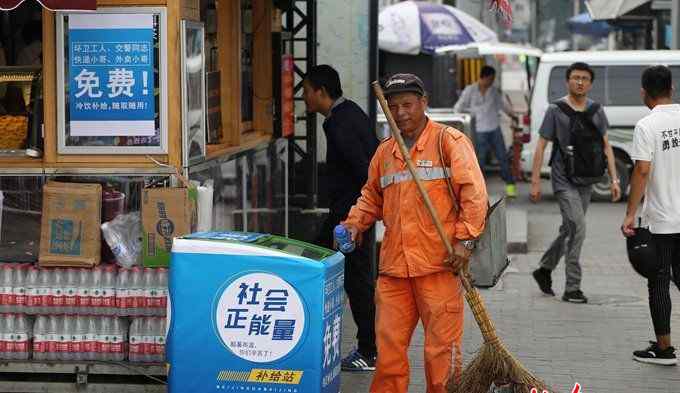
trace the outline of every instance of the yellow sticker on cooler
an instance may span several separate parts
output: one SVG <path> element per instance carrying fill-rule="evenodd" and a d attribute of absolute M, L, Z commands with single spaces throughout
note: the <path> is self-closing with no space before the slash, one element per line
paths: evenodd
<path fill-rule="evenodd" d="M 260 369 L 252 369 L 247 382 L 263 383 L 288 384 L 296 385 L 300 383 L 304 371 L 286 370 Z"/>

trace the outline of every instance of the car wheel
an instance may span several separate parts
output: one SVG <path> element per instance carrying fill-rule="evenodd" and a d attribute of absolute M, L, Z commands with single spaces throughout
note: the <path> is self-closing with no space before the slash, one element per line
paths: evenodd
<path fill-rule="evenodd" d="M 620 182 L 620 187 L 622 191 L 621 201 L 625 199 L 629 191 L 630 171 L 629 164 L 623 159 L 619 157 L 616 157 L 615 162 L 617 172 Z M 609 174 L 607 172 L 602 181 L 593 185 L 593 194 L 592 199 L 596 201 L 611 201 L 610 180 Z"/>

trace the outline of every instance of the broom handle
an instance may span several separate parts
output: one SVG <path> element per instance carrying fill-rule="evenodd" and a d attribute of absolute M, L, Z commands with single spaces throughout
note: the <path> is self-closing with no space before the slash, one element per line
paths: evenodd
<path fill-rule="evenodd" d="M 407 167 L 413 178 L 435 225 L 437 232 L 441 239 L 450 257 L 454 255 L 454 251 L 450 241 L 447 237 L 437 213 L 425 189 L 417 175 L 408 151 L 400 132 L 390 111 L 379 82 L 375 81 L 371 84 L 388 122 L 392 136 L 394 137 L 405 160 Z M 459 275 L 466 292 L 472 291 L 472 286 L 468 277 L 468 272 L 464 271 Z"/>

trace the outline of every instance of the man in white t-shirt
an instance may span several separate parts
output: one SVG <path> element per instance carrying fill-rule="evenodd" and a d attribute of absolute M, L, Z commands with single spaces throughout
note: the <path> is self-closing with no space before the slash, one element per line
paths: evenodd
<path fill-rule="evenodd" d="M 672 103 L 673 88 L 671 70 L 664 66 L 654 66 L 645 70 L 642 76 L 642 99 L 652 112 L 637 123 L 634 133 L 633 150 L 632 158 L 635 162 L 631 183 L 631 187 L 626 216 L 621 229 L 626 237 L 634 234 L 635 218 L 638 206 L 644 193 L 643 216 L 649 227 L 656 250 L 659 267 L 655 275 L 648 278 L 649 302 L 651 316 L 657 341 L 644 350 L 634 351 L 633 358 L 640 362 L 674 366 L 677 362 L 674 349 L 671 345 L 670 326 L 671 301 L 669 290 L 672 270 L 675 283 L 680 288 L 680 242 L 680 159 L 680 105 Z"/>

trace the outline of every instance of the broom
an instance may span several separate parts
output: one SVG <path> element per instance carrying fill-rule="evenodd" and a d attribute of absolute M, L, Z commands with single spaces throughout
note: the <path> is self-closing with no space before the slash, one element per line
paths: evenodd
<path fill-rule="evenodd" d="M 492 382 L 500 382 L 504 384 L 511 384 L 514 393 L 542 393 L 546 391 L 551 391 L 546 384 L 536 377 L 524 367 L 520 363 L 507 349 L 498 336 L 477 289 L 472 286 L 468 270 L 464 269 L 459 276 L 465 291 L 465 296 L 483 336 L 484 342 L 481 349 L 475 358 L 463 371 L 460 382 L 456 384 L 453 377 L 449 379 L 448 393 L 488 393 Z M 390 127 L 391 133 L 397 142 L 404 159 L 430 214 L 438 233 L 450 256 L 454 255 L 453 248 L 443 229 L 441 222 L 426 191 L 418 177 L 400 132 L 391 114 L 379 82 L 373 81 L 372 86 Z"/>

